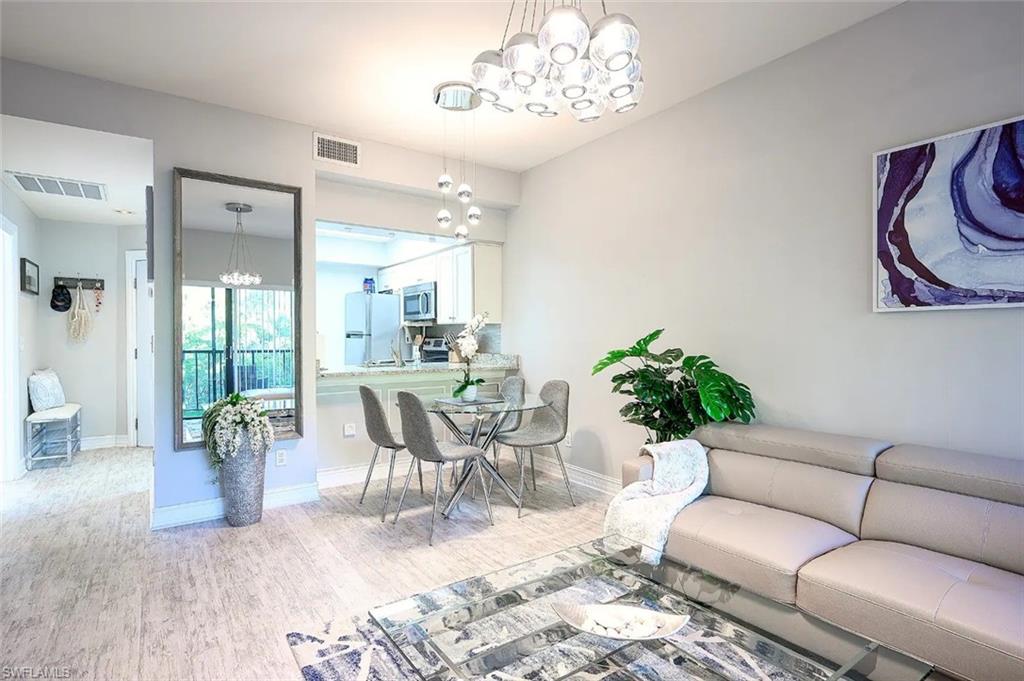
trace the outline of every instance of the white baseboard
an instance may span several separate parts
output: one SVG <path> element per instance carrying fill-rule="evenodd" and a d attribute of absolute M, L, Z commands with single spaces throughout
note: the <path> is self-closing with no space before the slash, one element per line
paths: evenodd
<path fill-rule="evenodd" d="M 128 434 L 121 434 L 117 435 L 109 435 L 86 437 L 81 438 L 81 450 L 90 450 L 114 447 L 124 447 L 129 445 L 129 438 Z"/>
<path fill-rule="evenodd" d="M 609 495 L 614 495 L 623 488 L 619 478 L 598 473 L 582 467 L 566 462 L 566 468 L 572 485 L 579 485 Z M 552 475 L 561 478 L 562 472 L 557 460 L 549 450 L 538 448 L 535 452 L 535 463 L 538 469 Z M 563 448 L 563 458 L 566 452 Z"/>
<path fill-rule="evenodd" d="M 369 462 L 359 464 L 321 469 L 317 471 L 317 482 L 320 489 L 324 489 L 364 482 L 366 478 L 366 473 Z M 376 463 L 371 479 L 375 480 L 386 479 L 390 454 L 382 452 Z M 407 473 L 411 455 L 406 454 L 396 457 L 394 479 L 403 479 Z"/>
<path fill-rule="evenodd" d="M 153 508 L 151 512 L 151 530 L 155 530 L 224 518 L 224 501 L 222 497 L 170 506 Z M 264 491 L 264 509 L 268 509 L 319 500 L 319 491 L 316 483 L 280 487 Z"/>

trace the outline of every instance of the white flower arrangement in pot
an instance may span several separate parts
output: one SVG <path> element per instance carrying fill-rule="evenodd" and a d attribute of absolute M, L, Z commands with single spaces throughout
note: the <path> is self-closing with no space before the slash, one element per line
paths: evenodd
<path fill-rule="evenodd" d="M 486 325 L 488 314 L 487 312 L 474 316 L 457 336 L 455 342 L 459 354 L 465 365 L 463 381 L 453 390 L 453 397 L 460 397 L 467 402 L 471 402 L 477 400 L 478 386 L 484 383 L 484 378 L 472 379 L 471 370 L 472 359 L 478 354 L 479 346 L 477 335 Z"/>
<path fill-rule="evenodd" d="M 266 456 L 275 442 L 274 430 L 266 411 L 262 410 L 262 400 L 250 400 L 237 392 L 209 406 L 202 416 L 203 437 L 211 465 L 219 471 L 227 521 L 233 526 L 246 526 L 260 521 L 262 513 Z"/>

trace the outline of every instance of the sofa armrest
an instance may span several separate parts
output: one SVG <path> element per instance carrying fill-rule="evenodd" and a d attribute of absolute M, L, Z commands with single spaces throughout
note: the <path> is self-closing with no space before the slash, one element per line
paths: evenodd
<path fill-rule="evenodd" d="M 622 484 L 625 486 L 637 481 L 650 480 L 653 473 L 653 458 L 647 455 L 643 455 L 638 457 L 630 458 L 623 462 L 622 467 Z"/>

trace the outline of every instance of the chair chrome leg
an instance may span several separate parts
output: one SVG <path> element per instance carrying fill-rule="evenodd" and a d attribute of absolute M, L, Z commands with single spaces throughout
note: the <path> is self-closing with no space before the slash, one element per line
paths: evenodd
<path fill-rule="evenodd" d="M 534 455 L 534 451 L 531 447 L 529 451 L 530 455 L 530 464 L 532 484 L 533 490 L 536 491 L 537 489 L 535 470 Z"/>
<path fill-rule="evenodd" d="M 519 500 L 517 512 L 517 517 L 521 519 L 523 506 L 523 500 L 525 493 L 525 467 L 526 459 L 525 454 L 522 450 L 516 449 L 517 454 L 517 458 L 519 461 L 519 479 L 518 496 Z"/>
<path fill-rule="evenodd" d="M 387 486 L 385 492 L 385 497 L 381 517 L 381 522 L 384 523 L 390 498 L 394 467 L 397 454 L 397 450 L 391 450 L 390 462 L 387 479 Z"/>
<path fill-rule="evenodd" d="M 437 511 L 437 506 L 440 494 L 442 474 L 442 463 L 436 463 L 436 472 L 435 489 L 431 519 L 430 533 L 428 541 L 428 545 L 433 546 L 433 537 Z"/>
<path fill-rule="evenodd" d="M 484 474 L 483 466 L 477 465 L 476 467 L 478 474 L 481 489 L 482 489 L 489 520 L 491 526 L 494 525 L 492 510 L 489 498 L 489 491 L 488 491 Z"/>
<path fill-rule="evenodd" d="M 397 524 L 399 516 L 403 506 L 407 491 L 409 487 L 413 472 L 413 466 L 419 463 L 419 459 L 412 458 L 414 459 L 410 461 L 410 464 L 401 495 L 400 496 L 393 524 Z"/>
<path fill-rule="evenodd" d="M 420 459 L 416 459 L 417 470 L 418 472 L 419 484 L 421 495 L 425 494 L 424 493 L 423 475 L 422 468 L 422 463 Z"/>
<path fill-rule="evenodd" d="M 559 448 L 556 443 L 553 447 L 558 461 L 560 465 L 564 481 L 572 506 L 577 506 L 572 493 L 566 468 Z"/>
<path fill-rule="evenodd" d="M 365 482 L 359 502 L 360 506 L 363 503 L 365 496 L 380 449 L 379 445 L 375 447 L 368 469 Z"/>

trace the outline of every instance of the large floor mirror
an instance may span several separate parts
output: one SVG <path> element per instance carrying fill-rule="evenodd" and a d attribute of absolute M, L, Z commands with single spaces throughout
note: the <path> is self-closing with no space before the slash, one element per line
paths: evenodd
<path fill-rule="evenodd" d="M 216 401 L 235 393 L 263 400 L 279 439 L 302 436 L 301 374 L 301 259 L 299 250 L 301 225 L 301 188 L 177 167 L 174 172 L 174 217 L 175 441 L 177 450 L 202 446 L 202 413 Z"/>

